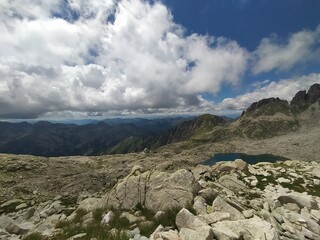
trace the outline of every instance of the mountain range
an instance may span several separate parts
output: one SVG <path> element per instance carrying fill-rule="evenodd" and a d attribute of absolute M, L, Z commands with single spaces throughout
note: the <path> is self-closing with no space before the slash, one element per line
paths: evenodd
<path fill-rule="evenodd" d="M 32 124 L 25 122 L 18 123 L 0 122 L 0 153 L 29 154 L 39 156 L 61 156 L 84 155 L 99 155 L 108 149 L 114 146 L 123 140 L 132 137 L 143 138 L 149 136 L 158 134 L 167 130 L 187 119 L 180 117 L 176 118 L 157 119 L 151 120 L 138 118 L 130 119 L 108 119 L 101 121 L 83 125 L 47 122 L 48 121 L 42 121 Z"/>
<path fill-rule="evenodd" d="M 320 84 L 313 84 L 308 91 L 299 91 L 290 102 L 276 98 L 263 99 L 254 103 L 245 110 L 238 119 L 234 120 L 226 117 L 222 117 L 209 114 L 205 114 L 195 118 L 190 117 L 186 118 L 181 117 L 160 119 L 126 118 L 108 119 L 100 121 L 91 120 L 82 125 L 71 123 L 55 123 L 43 121 L 32 124 L 26 122 L 16 123 L 0 122 L 0 153 L 28 154 L 42 156 L 59 156 L 111 154 L 137 152 L 148 149 L 153 151 L 162 146 L 184 141 L 188 141 L 197 144 L 208 142 L 214 142 L 225 141 L 232 138 L 239 138 L 262 139 L 284 134 L 297 130 L 306 125 L 318 124 L 320 117 Z"/>
<path fill-rule="evenodd" d="M 112 154 L 117 153 L 126 153 L 130 152 L 141 151 L 146 148 L 154 150 L 164 145 L 188 140 L 194 144 L 200 144 L 206 142 L 213 142 L 224 141 L 233 138 L 244 138 L 257 139 L 270 138 L 276 136 L 285 134 L 289 132 L 298 130 L 303 126 L 313 124 L 318 124 L 320 120 L 320 84 L 315 84 L 310 87 L 309 92 L 301 91 L 296 94 L 290 103 L 288 101 L 277 98 L 271 98 L 263 99 L 250 105 L 241 115 L 238 119 L 234 120 L 208 114 L 202 115 L 194 119 L 184 122 L 162 134 L 155 136 L 144 138 L 137 138 L 131 137 L 121 142 L 107 152 Z"/>

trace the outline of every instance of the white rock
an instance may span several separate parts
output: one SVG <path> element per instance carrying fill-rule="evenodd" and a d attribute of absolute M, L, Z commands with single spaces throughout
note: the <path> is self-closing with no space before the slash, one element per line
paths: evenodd
<path fill-rule="evenodd" d="M 105 225 L 110 223 L 109 222 L 113 220 L 115 216 L 113 212 L 111 211 L 108 212 L 108 213 L 104 215 L 101 221 L 101 224 Z"/>
<path fill-rule="evenodd" d="M 313 179 L 314 186 L 315 185 L 320 185 L 320 180 L 318 179 Z"/>
<path fill-rule="evenodd" d="M 277 179 L 276 182 L 281 183 L 291 183 L 291 180 L 290 179 L 286 179 L 286 178 L 281 177 Z"/>
<path fill-rule="evenodd" d="M 86 233 L 81 233 L 76 235 L 75 235 L 67 239 L 68 240 L 72 240 L 82 238 L 86 236 L 88 234 Z"/>

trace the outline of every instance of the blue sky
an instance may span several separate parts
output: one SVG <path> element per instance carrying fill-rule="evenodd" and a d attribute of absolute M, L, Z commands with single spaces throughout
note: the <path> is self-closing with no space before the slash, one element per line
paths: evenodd
<path fill-rule="evenodd" d="M 175 22 L 179 23 L 186 27 L 188 31 L 203 34 L 207 34 L 217 36 L 224 36 L 235 40 L 241 45 L 245 46 L 248 50 L 253 51 L 259 44 L 262 38 L 267 37 L 271 34 L 275 33 L 285 41 L 288 35 L 304 29 L 315 29 L 318 25 L 320 21 L 319 11 L 320 9 L 320 2 L 316 0 L 247 0 L 201 0 L 197 1 L 187 0 L 164 0 L 163 2 L 169 7 L 173 14 Z"/>
<path fill-rule="evenodd" d="M 79 0 L 54 0 L 50 1 L 22 0 L 11 1 L 5 0 L 0 2 L 0 28 L 2 35 L 0 39 L 0 119 L 73 118 L 83 118 L 125 116 L 156 116 L 210 113 L 220 115 L 238 115 L 253 102 L 268 97 L 280 97 L 289 101 L 298 90 L 308 89 L 311 84 L 320 82 L 320 0 L 167 0 L 160 1 L 146 0 L 99 0 L 95 1 Z"/>
<path fill-rule="evenodd" d="M 307 29 L 312 30 L 316 29 L 320 22 L 320 1 L 314 0 L 245 0 L 202 0 L 198 1 L 188 0 L 162 0 L 170 9 L 176 22 L 184 26 L 188 32 L 193 33 L 206 34 L 216 36 L 222 36 L 233 39 L 250 51 L 254 51 L 259 46 L 261 39 L 276 34 L 279 42 L 285 44 L 291 34 Z M 240 94 L 250 90 L 250 84 L 256 81 L 268 80 L 278 80 L 295 76 L 316 72 L 320 72 L 320 67 L 319 62 L 299 65 L 289 71 L 272 71 L 268 73 L 255 75 L 248 73 L 244 77 L 241 85 L 234 88 L 225 85 L 217 95 L 205 94 L 206 98 L 216 101 L 221 101 L 226 97 L 232 97 L 236 94 Z"/>

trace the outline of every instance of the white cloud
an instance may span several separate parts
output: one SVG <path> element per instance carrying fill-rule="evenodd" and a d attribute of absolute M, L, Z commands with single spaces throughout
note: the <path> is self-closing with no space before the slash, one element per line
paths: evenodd
<path fill-rule="evenodd" d="M 204 101 L 198 94 L 204 91 L 214 93 L 219 91 L 222 84 L 237 84 L 245 70 L 249 53 L 235 42 L 228 39 L 197 35 L 185 35 L 183 27 L 174 23 L 171 14 L 167 8 L 159 2 L 152 4 L 142 0 L 67 1 L 60 0 L 48 1 L 30 0 L 24 1 L 20 0 L 14 1 L 5 0 L 0 2 L 0 117 L 36 117 L 40 115 L 74 111 L 84 112 L 137 111 L 172 111 L 169 109 L 185 109 L 201 107 Z"/>
<path fill-rule="evenodd" d="M 227 98 L 222 101 L 216 108 L 227 112 L 228 109 L 233 110 L 240 112 L 244 110 L 248 107 L 254 102 L 258 101 L 265 98 L 278 97 L 287 101 L 291 101 L 294 96 L 298 91 L 303 90 L 308 90 L 311 85 L 315 83 L 320 83 L 320 74 L 312 74 L 308 75 L 289 79 L 284 79 L 277 82 L 275 81 L 265 81 L 264 84 L 255 84 L 256 88 L 251 92 L 238 96 L 234 98 Z"/>
<path fill-rule="evenodd" d="M 276 35 L 274 35 L 269 38 L 264 38 L 261 42 L 257 49 L 253 54 L 254 60 L 255 61 L 253 69 L 253 73 L 257 74 L 258 73 L 268 72 L 274 70 L 286 70 L 290 69 L 296 65 L 300 63 L 304 63 L 313 60 L 319 59 L 320 55 L 320 24 L 315 31 L 304 30 L 291 35 L 286 43 L 280 43 L 280 41 Z"/>

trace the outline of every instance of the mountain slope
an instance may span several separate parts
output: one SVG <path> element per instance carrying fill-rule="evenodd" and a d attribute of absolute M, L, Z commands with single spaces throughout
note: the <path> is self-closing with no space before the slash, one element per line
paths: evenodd
<path fill-rule="evenodd" d="M 287 101 L 276 98 L 270 98 L 268 99 L 263 99 L 259 101 L 252 104 L 242 115 L 235 124 L 234 127 L 238 128 L 238 132 L 242 132 L 243 136 L 251 138 L 265 138 L 283 134 L 288 132 L 297 130 L 299 127 L 299 123 L 295 116 L 292 112 L 289 104 Z"/>
<path fill-rule="evenodd" d="M 1 137 L 0 152 L 4 153 L 27 154 L 42 156 L 57 156 L 80 155 L 99 155 L 105 149 L 115 145 L 124 139 L 130 136 L 135 136 L 140 137 L 147 136 L 149 133 L 131 124 L 122 124 L 115 127 L 111 127 L 105 123 L 91 124 L 78 126 L 74 124 L 55 124 L 47 122 L 40 122 L 33 125 L 27 123 L 17 124 L 0 123 L 0 129 L 6 129 L 0 135 Z"/>
<path fill-rule="evenodd" d="M 250 105 L 236 121 L 228 124 L 226 120 L 222 118 L 207 114 L 199 117 L 190 121 L 185 122 L 164 134 L 153 137 L 149 137 L 144 139 L 133 137 L 126 139 L 107 152 L 110 153 L 124 153 L 141 151 L 146 148 L 151 149 L 156 149 L 165 145 L 184 141 L 188 141 L 187 146 L 191 142 L 195 144 L 210 142 L 215 142 L 224 141 L 236 138 L 264 139 L 289 133 L 297 130 L 307 123 L 311 123 L 316 124 L 320 122 L 320 84 L 315 84 L 310 87 L 308 92 L 304 91 L 298 92 L 289 105 L 287 101 L 276 98 L 263 99 Z"/>
<path fill-rule="evenodd" d="M 155 136 L 142 139 L 133 137 L 126 139 L 107 152 L 112 154 L 119 153 L 124 153 L 140 151 L 144 150 L 146 148 L 151 149 L 155 149 L 164 145 L 192 139 L 193 140 L 200 140 L 206 135 L 215 129 L 225 125 L 229 122 L 225 118 L 208 114 L 204 114 L 194 119 L 186 121 L 168 131 L 163 134 Z"/>

